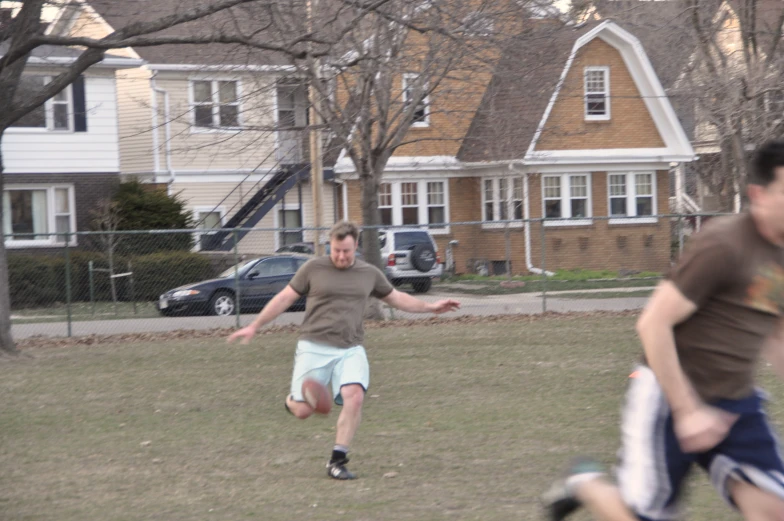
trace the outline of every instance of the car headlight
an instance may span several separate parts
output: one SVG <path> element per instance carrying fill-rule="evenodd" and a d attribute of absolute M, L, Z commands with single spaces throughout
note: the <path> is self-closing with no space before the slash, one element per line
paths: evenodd
<path fill-rule="evenodd" d="M 172 298 L 182 298 L 184 297 L 197 295 L 201 292 L 200 291 L 191 289 L 192 290 L 183 290 L 177 291 L 172 294 Z"/>

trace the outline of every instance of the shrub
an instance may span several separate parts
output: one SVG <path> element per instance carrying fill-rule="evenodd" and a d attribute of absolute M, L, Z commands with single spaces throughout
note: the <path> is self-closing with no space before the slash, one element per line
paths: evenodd
<path fill-rule="evenodd" d="M 116 204 L 119 220 L 117 231 L 144 230 L 178 230 L 192 227 L 192 217 L 185 205 L 176 195 L 170 195 L 166 192 L 151 185 L 145 185 L 137 181 L 131 181 L 120 184 L 112 200 Z M 121 254 L 149 254 L 161 251 L 190 251 L 194 239 L 190 233 L 165 233 L 124 235 L 118 246 L 117 252 Z"/>
<path fill-rule="evenodd" d="M 11 254 L 8 258 L 11 300 L 12 309 L 48 306 L 66 301 L 66 267 L 64 255 Z M 190 252 L 165 252 L 131 258 L 134 287 L 134 299 L 138 301 L 155 300 L 162 292 L 177 286 L 210 278 L 216 274 L 208 258 L 199 254 Z M 92 252 L 72 252 L 70 253 L 71 301 L 90 301 L 89 263 L 92 259 L 95 269 L 107 269 L 107 264 L 100 254 Z M 111 293 L 108 272 L 93 272 L 94 298 L 98 301 L 111 301 Z M 116 279 L 117 300 L 130 300 L 132 295 L 128 277 Z M 127 270 L 129 257 L 117 257 L 115 261 L 115 273 L 121 273 Z"/>

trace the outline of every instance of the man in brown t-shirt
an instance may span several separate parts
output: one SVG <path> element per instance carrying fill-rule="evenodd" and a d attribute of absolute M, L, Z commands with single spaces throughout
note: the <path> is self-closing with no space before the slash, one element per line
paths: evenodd
<path fill-rule="evenodd" d="M 651 298 L 636 325 L 644 350 L 645 362 L 633 372 L 622 417 L 622 448 L 617 469 L 617 486 L 604 479 L 601 467 L 589 459 L 576 459 L 567 477 L 556 482 L 543 498 L 550 520 L 559 521 L 583 504 L 599 519 L 607 521 L 649 520 L 668 521 L 677 518 L 678 498 L 686 475 L 695 463 L 708 472 L 718 492 L 748 520 L 784 520 L 784 468 L 777 441 L 763 410 L 764 394 L 753 385 L 758 359 L 765 354 L 781 377 L 784 372 L 784 142 L 773 142 L 759 148 L 748 188 L 750 212 L 712 220 L 689 240 L 685 252 Z"/>
<path fill-rule="evenodd" d="M 415 313 L 442 313 L 459 309 L 459 302 L 449 299 L 428 303 L 394 289 L 381 270 L 355 257 L 359 232 L 353 223 L 343 221 L 334 225 L 330 233 L 330 256 L 314 258 L 301 267 L 287 286 L 270 301 L 251 324 L 229 336 L 229 342 L 241 338 L 246 343 L 253 337 L 259 328 L 273 320 L 290 307 L 303 295 L 307 295 L 306 310 L 297 347 L 290 395 L 286 399 L 286 407 L 296 418 L 305 419 L 314 413 L 314 407 L 305 400 L 302 388 L 304 380 L 314 380 L 325 386 L 331 382 L 334 401 L 343 407 L 337 423 L 336 443 L 327 466 L 328 475 L 336 480 L 354 479 L 355 475 L 346 468 L 348 449 L 360 422 L 362 405 L 369 382 L 369 368 L 364 346 L 363 320 L 369 297 L 375 297 L 400 310 Z"/>

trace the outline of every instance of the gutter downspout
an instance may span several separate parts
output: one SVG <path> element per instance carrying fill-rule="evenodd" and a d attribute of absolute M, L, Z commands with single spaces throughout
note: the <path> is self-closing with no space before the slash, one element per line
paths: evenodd
<path fill-rule="evenodd" d="M 171 196 L 171 186 L 175 180 L 175 174 L 172 167 L 171 152 L 170 108 L 169 95 L 168 91 L 157 86 L 155 79 L 158 73 L 156 69 L 150 78 L 151 88 L 153 92 L 152 100 L 153 110 L 153 126 L 155 130 L 153 134 L 153 147 L 155 151 L 154 158 L 154 165 L 156 176 L 155 182 L 157 182 L 157 175 L 160 170 L 160 161 L 158 155 L 159 140 L 158 133 L 159 124 L 158 117 L 158 102 L 157 95 L 162 94 L 164 98 L 164 110 L 165 156 L 166 171 L 169 178 L 167 182 L 167 191 Z"/>
<path fill-rule="evenodd" d="M 549 271 L 545 271 L 539 268 L 534 267 L 532 262 L 531 249 L 530 214 L 529 195 L 528 172 L 518 172 L 523 174 L 523 195 L 524 215 L 525 255 L 526 268 L 527 268 L 529 272 L 539 275 L 544 274 L 549 277 L 554 275 L 554 273 Z M 509 163 L 508 167 L 511 172 L 516 172 L 514 163 Z"/>

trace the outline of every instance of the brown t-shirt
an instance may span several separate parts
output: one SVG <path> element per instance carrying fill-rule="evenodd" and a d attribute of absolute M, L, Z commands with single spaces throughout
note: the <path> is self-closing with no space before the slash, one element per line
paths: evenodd
<path fill-rule="evenodd" d="M 297 272 L 290 282 L 292 289 L 301 295 L 307 295 L 306 312 L 300 331 L 300 338 L 336 347 L 347 348 L 363 344 L 364 338 L 363 320 L 369 297 L 383 298 L 389 295 L 394 289 L 384 274 L 378 268 L 359 259 L 348 269 L 339 269 L 335 267 L 329 256 L 322 256 L 306 262 Z"/>
<path fill-rule="evenodd" d="M 711 220 L 702 230 L 690 238 L 682 256 L 669 275 L 670 279 L 688 299 L 698 306 L 697 312 L 674 328 L 676 348 L 683 370 L 701 397 L 707 401 L 745 398 L 753 393 L 755 371 L 762 347 L 784 313 L 784 249 L 773 245 L 760 235 L 750 214 L 741 214 Z"/>

